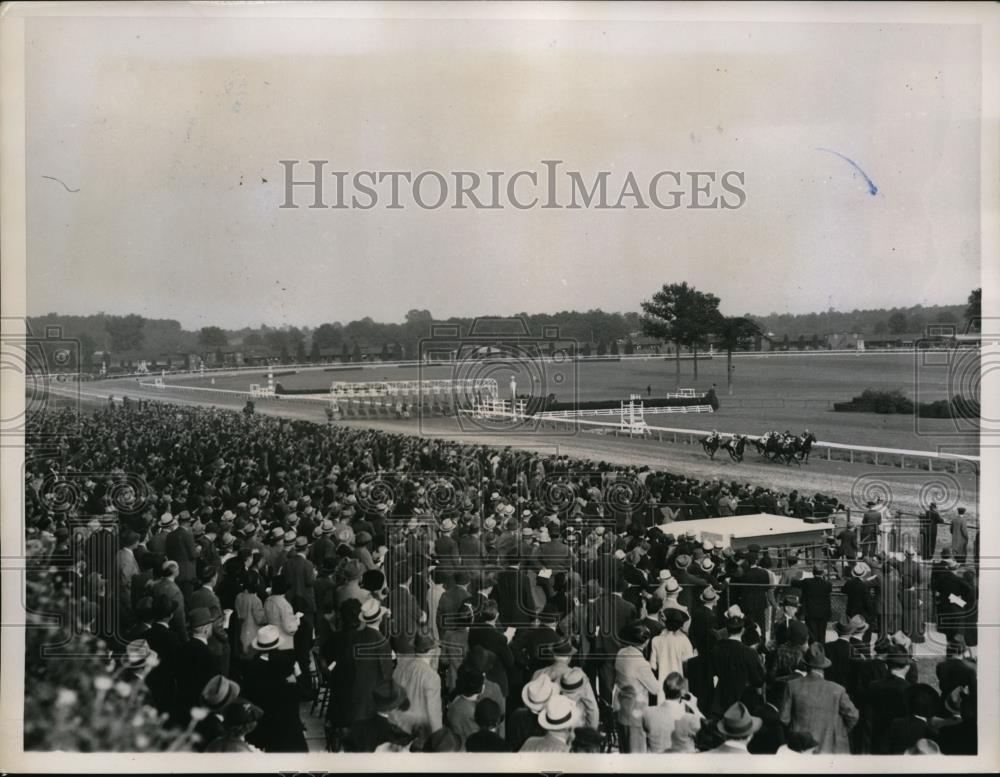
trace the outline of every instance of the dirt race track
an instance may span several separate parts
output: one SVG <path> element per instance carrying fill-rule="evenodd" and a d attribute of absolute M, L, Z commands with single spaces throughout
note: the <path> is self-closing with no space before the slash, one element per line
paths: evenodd
<path fill-rule="evenodd" d="M 697 445 L 598 434 L 576 430 L 571 433 L 523 429 L 485 429 L 447 417 L 399 420 L 387 418 L 342 421 L 338 424 L 501 447 L 510 446 L 624 465 L 647 466 L 698 478 L 716 478 L 811 494 L 818 492 L 835 496 L 853 509 L 863 508 L 866 500 L 881 495 L 893 508 L 915 513 L 934 500 L 945 515 L 961 504 L 974 515 L 978 515 L 978 476 L 832 461 L 815 458 L 806 466 L 784 465 L 764 461 L 750 448 L 743 462 L 737 464 L 720 452 L 713 463 Z M 60 402 L 77 401 L 88 407 L 106 403 L 109 395 L 165 401 L 183 405 L 208 406 L 240 410 L 246 401 L 240 396 L 186 391 L 180 387 L 160 389 L 138 385 L 133 379 L 92 384 L 61 384 L 50 387 L 51 394 Z M 323 403 L 284 399 L 256 401 L 257 413 L 327 423 Z"/>
<path fill-rule="evenodd" d="M 977 351 L 942 352 L 871 352 L 854 355 L 833 353 L 742 354 L 734 358 L 734 394 L 727 392 L 725 356 L 700 360 L 698 380 L 694 379 L 692 362 L 682 361 L 680 386 L 704 391 L 715 385 L 721 404 L 719 413 L 660 416 L 650 425 L 754 434 L 773 429 L 801 432 L 806 427 L 826 442 L 917 450 L 948 450 L 967 453 L 978 446 L 977 430 L 965 422 L 900 415 L 834 412 L 832 403 L 847 401 L 867 388 L 898 390 L 915 400 L 932 401 L 960 393 L 975 395 L 978 389 L 979 359 Z M 570 362 L 519 360 L 468 361 L 443 366 L 427 365 L 404 367 L 371 363 L 291 370 L 276 369 L 275 380 L 288 389 L 314 388 L 317 392 L 327 392 L 332 381 L 355 382 L 440 379 L 495 379 L 503 397 L 508 399 L 510 378 L 515 377 L 518 393 L 555 394 L 561 402 L 628 399 L 630 394 L 661 396 L 677 389 L 674 364 L 663 357 L 620 361 Z M 212 375 L 166 375 L 167 384 L 248 391 L 252 383 L 267 385 L 266 369 Z"/>

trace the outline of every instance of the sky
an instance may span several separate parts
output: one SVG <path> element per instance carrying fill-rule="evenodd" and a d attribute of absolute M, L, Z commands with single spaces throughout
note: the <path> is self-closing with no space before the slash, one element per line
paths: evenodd
<path fill-rule="evenodd" d="M 130 313 L 179 320 L 185 328 L 302 325 L 362 318 L 400 322 L 409 308 L 428 309 L 437 317 L 587 310 L 632 311 L 666 282 L 685 281 L 718 295 L 725 314 L 788 312 L 960 303 L 980 281 L 980 36 L 976 26 L 564 20 L 105 18 L 28 19 L 26 30 L 28 265 L 29 313 Z M 746 203 L 739 209 L 395 209 L 284 209 L 283 159 L 327 159 L 329 170 L 543 171 L 541 160 L 556 159 L 588 180 L 607 169 L 614 198 L 629 170 L 643 183 L 661 170 L 743 172 Z M 873 197 L 863 176 L 842 157 L 855 161 L 878 188 Z"/>

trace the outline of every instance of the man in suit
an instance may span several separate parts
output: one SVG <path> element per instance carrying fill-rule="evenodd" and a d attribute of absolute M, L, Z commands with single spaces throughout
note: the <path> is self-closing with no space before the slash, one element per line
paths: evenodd
<path fill-rule="evenodd" d="M 951 521 L 951 548 L 953 556 L 959 564 L 964 564 L 968 553 L 968 542 L 969 536 L 968 519 L 966 515 L 966 509 L 963 507 L 958 507 L 956 516 Z"/>
<path fill-rule="evenodd" d="M 455 522 L 450 518 L 446 517 L 441 522 L 437 539 L 434 542 L 434 553 L 441 565 L 453 569 L 461 565 L 461 558 L 458 545 L 452 536 L 456 526 Z"/>
<path fill-rule="evenodd" d="M 757 651 L 743 643 L 743 635 L 747 623 L 743 616 L 731 615 L 726 620 L 726 638 L 718 641 L 712 650 L 710 662 L 712 673 L 717 678 L 712 709 L 717 715 L 728 708 L 736 701 L 757 703 L 757 690 L 763 685 L 765 678 L 765 671 Z"/>
<path fill-rule="evenodd" d="M 467 532 L 458 540 L 458 551 L 464 566 L 474 569 L 478 568 L 483 564 L 485 552 L 480 535 L 482 531 L 477 519 L 468 525 Z"/>
<path fill-rule="evenodd" d="M 396 563 L 391 570 L 391 578 L 393 585 L 388 592 L 386 604 L 390 612 L 389 625 L 389 632 L 392 649 L 399 655 L 412 653 L 415 639 L 421 624 L 427 619 L 425 614 L 410 590 L 413 577 L 412 565 L 404 559 Z"/>
<path fill-rule="evenodd" d="M 827 625 L 831 616 L 831 610 L 832 585 L 826 578 L 826 569 L 820 565 L 816 565 L 813 569 L 813 577 L 800 580 L 795 584 L 802 591 L 802 614 L 810 635 L 810 640 L 821 644 L 825 642 Z"/>
<path fill-rule="evenodd" d="M 248 735 L 248 741 L 266 752 L 307 752 L 299 708 L 300 700 L 297 684 L 289 682 L 288 665 L 284 662 L 272 660 L 280 642 L 280 634 L 276 626 L 266 625 L 260 628 L 252 644 L 257 656 L 247 665 L 242 686 L 243 695 L 263 710 L 263 716 L 257 728 Z"/>
<path fill-rule="evenodd" d="M 872 605 L 870 588 L 864 580 L 870 569 L 862 562 L 858 562 L 851 568 L 851 577 L 843 584 L 842 591 L 846 598 L 845 612 L 848 617 L 859 615 L 864 618 L 866 622 L 873 622 L 875 614 Z"/>
<path fill-rule="evenodd" d="M 678 602 L 689 609 L 705 586 L 705 581 L 688 570 L 692 562 L 692 557 L 685 552 L 675 557 L 673 575 L 681 586 L 681 591 L 678 597 Z"/>
<path fill-rule="evenodd" d="M 610 704 L 615 680 L 615 661 L 619 649 L 626 645 L 620 638 L 621 630 L 637 618 L 637 612 L 634 606 L 623 598 L 623 581 L 615 575 L 611 582 L 612 591 L 602 591 L 596 599 L 588 604 L 586 614 L 586 629 L 588 648 L 588 667 L 591 676 L 598 679 L 600 699 Z"/>
<path fill-rule="evenodd" d="M 187 720 L 190 715 L 190 708 L 199 704 L 201 693 L 208 681 L 217 674 L 222 674 L 222 660 L 210 649 L 208 644 L 216 619 L 207 608 L 199 607 L 190 612 L 191 639 L 183 645 L 179 652 L 178 667 L 178 687 L 177 708 L 178 720 Z"/>
<path fill-rule="evenodd" d="M 910 660 L 904 649 L 892 644 L 887 650 L 885 661 L 889 670 L 889 676 L 884 679 L 875 681 L 870 684 L 865 695 L 867 706 L 865 718 L 870 724 L 871 738 L 871 749 L 874 754 L 888 754 L 887 728 L 893 719 L 908 716 L 908 692 L 911 684 L 906 678 L 910 670 Z"/>
<path fill-rule="evenodd" d="M 908 714 L 893 720 L 886 729 L 886 753 L 893 755 L 902 755 L 921 739 L 928 739 L 937 742 L 938 736 L 937 730 L 931 725 L 931 719 L 937 711 L 939 700 L 938 694 L 931 685 L 917 683 L 909 687 L 906 693 Z"/>
<path fill-rule="evenodd" d="M 534 593 L 535 586 L 528 572 L 521 567 L 517 550 L 512 550 L 505 559 L 506 566 L 497 575 L 497 580 L 490 597 L 497 601 L 499 612 L 499 623 L 505 627 L 514 627 L 531 624 L 537 609 Z"/>
<path fill-rule="evenodd" d="M 874 501 L 868 501 L 862 519 L 860 538 L 861 544 L 861 550 L 864 556 L 870 558 L 876 552 L 877 548 L 879 532 L 882 521 L 882 514 L 879 510 L 875 509 L 876 506 Z"/>
<path fill-rule="evenodd" d="M 167 557 L 172 560 L 177 562 L 179 569 L 176 582 L 184 597 L 185 603 L 189 604 L 196 582 L 196 563 L 198 556 L 198 547 L 195 542 L 191 527 L 192 518 L 188 510 L 183 510 L 178 516 L 178 525 L 166 538 L 165 548 Z"/>
<path fill-rule="evenodd" d="M 851 689 L 854 670 L 855 648 L 851 641 L 851 637 L 857 632 L 858 620 L 850 619 L 845 614 L 833 625 L 838 638 L 824 645 L 826 658 L 830 661 L 830 665 L 824 672 L 825 679 L 838 684 L 847 689 Z"/>
<path fill-rule="evenodd" d="M 725 712 L 721 719 L 716 724 L 718 731 L 726 739 L 722 744 L 708 751 L 721 754 L 747 755 L 748 751 L 748 746 L 751 739 L 761 727 L 762 721 L 760 717 L 751 716 L 747 707 L 742 702 L 734 702 Z"/>
<path fill-rule="evenodd" d="M 756 551 L 750 550 L 747 557 L 748 568 L 740 581 L 740 599 L 742 609 L 748 619 L 754 623 L 762 635 L 765 628 L 765 615 L 769 602 L 771 578 L 770 573 L 759 566 L 759 557 Z"/>
<path fill-rule="evenodd" d="M 817 752 L 827 754 L 850 754 L 849 733 L 859 719 L 858 711 L 850 699 L 845 688 L 824 678 L 824 671 L 832 665 L 819 642 L 813 642 L 802 659 L 808 671 L 805 676 L 792 679 L 787 684 L 781 711 L 781 721 L 792 731 L 802 731 L 810 733 L 818 744 Z"/>
<path fill-rule="evenodd" d="M 513 691 L 520 687 L 518 674 L 513 653 L 503 631 L 497 625 L 498 609 L 496 601 L 489 599 L 484 602 L 476 615 L 476 621 L 470 629 L 468 644 L 470 652 L 478 645 L 496 656 L 492 666 L 486 673 L 487 679 L 497 684 L 506 698 Z"/>
<path fill-rule="evenodd" d="M 224 623 L 224 617 L 219 599 L 214 589 L 218 579 L 218 569 L 209 565 L 201 569 L 199 573 L 199 580 L 201 584 L 191 595 L 192 611 L 197 608 L 204 608 L 208 610 L 214 619 L 213 626 L 208 643 L 209 648 L 219 657 L 222 669 L 221 674 L 228 674 L 230 654 L 229 638 Z"/>
<path fill-rule="evenodd" d="M 920 529 L 920 537 L 921 543 L 920 554 L 923 559 L 932 559 L 936 550 L 938 527 L 945 522 L 938 510 L 935 502 L 931 502 L 921 522 Z"/>

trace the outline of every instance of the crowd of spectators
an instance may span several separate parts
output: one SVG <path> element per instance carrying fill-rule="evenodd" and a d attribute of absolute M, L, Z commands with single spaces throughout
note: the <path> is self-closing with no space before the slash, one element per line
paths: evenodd
<path fill-rule="evenodd" d="M 69 409 L 36 415 L 26 441 L 25 514 L 30 580 L 47 588 L 64 624 L 97 636 L 101 662 L 111 660 L 143 691 L 166 731 L 187 732 L 198 751 L 305 752 L 304 709 L 323 714 L 326 748 L 339 751 L 620 752 L 976 753 L 976 620 L 978 545 L 927 547 L 926 532 L 890 551 L 877 535 L 877 505 L 867 505 L 860 533 L 849 525 L 820 548 L 733 548 L 684 532 L 687 519 L 761 513 L 821 518 L 845 510 L 840 499 L 547 454 L 202 408 L 134 402 L 81 415 Z M 928 636 L 926 613 L 946 644 L 946 656 L 922 667 L 915 657 Z M 25 659 L 44 678 L 46 662 L 33 642 Z"/>

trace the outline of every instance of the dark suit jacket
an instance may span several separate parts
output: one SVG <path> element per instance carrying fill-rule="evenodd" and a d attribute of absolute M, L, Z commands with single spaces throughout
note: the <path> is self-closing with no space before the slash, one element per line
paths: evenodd
<path fill-rule="evenodd" d="M 712 650 L 711 659 L 712 672 L 719 677 L 714 696 L 713 710 L 721 714 L 737 701 L 745 701 L 748 690 L 760 687 L 765 679 L 765 671 L 756 651 L 738 641 L 731 639 L 719 640 Z"/>
<path fill-rule="evenodd" d="M 708 657 L 716 640 L 715 631 L 718 627 L 718 616 L 716 611 L 702 604 L 696 604 L 690 611 L 691 620 L 688 635 L 693 647 L 697 650 L 699 655 Z"/>
<path fill-rule="evenodd" d="M 185 527 L 179 527 L 167 535 L 165 544 L 167 557 L 177 562 L 179 567 L 177 581 L 194 581 L 196 577 L 196 544 L 191 531 Z"/>
<path fill-rule="evenodd" d="M 825 655 L 832 665 L 823 672 L 826 679 L 839 684 L 848 690 L 852 690 L 852 679 L 854 672 L 855 663 L 852 659 L 852 645 L 848 640 L 838 639 L 825 644 Z"/>
<path fill-rule="evenodd" d="M 387 718 L 377 714 L 372 717 L 356 722 L 350 729 L 344 740 L 345 752 L 373 753 L 378 746 L 390 740 L 394 726 Z"/>
<path fill-rule="evenodd" d="M 937 741 L 937 734 L 931 725 L 925 720 L 911 715 L 906 717 L 893 720 L 889 725 L 886 733 L 887 747 L 888 754 L 903 754 L 909 748 L 916 744 L 918 740 L 924 738 Z"/>
<path fill-rule="evenodd" d="M 770 577 L 767 571 L 759 567 L 748 568 L 740 581 L 743 585 L 741 589 L 742 610 L 749 616 L 763 613 L 768 605 L 767 594 Z"/>
<path fill-rule="evenodd" d="M 852 577 L 845 582 L 841 592 L 846 596 L 845 613 L 849 617 L 859 613 L 872 623 L 875 613 L 872 604 L 869 586 L 860 579 Z"/>
<path fill-rule="evenodd" d="M 888 744 L 887 731 L 890 724 L 895 718 L 908 716 L 907 693 L 912 684 L 891 674 L 884 679 L 873 682 L 868 686 L 866 695 L 867 711 L 866 718 L 871 724 L 873 752 L 877 754 L 888 754 Z"/>
<path fill-rule="evenodd" d="M 802 615 L 807 619 L 829 619 L 831 615 L 831 605 L 832 585 L 828 580 L 821 578 L 809 578 L 798 581 L 795 585 L 802 591 Z"/>
<path fill-rule="evenodd" d="M 499 628 L 486 624 L 475 624 L 469 631 L 468 646 L 470 651 L 478 645 L 493 653 L 497 657 L 486 677 L 498 685 L 505 696 L 509 693 L 511 675 L 516 673 L 515 658 L 503 632 Z"/>
<path fill-rule="evenodd" d="M 552 646 L 564 642 L 565 638 L 552 629 L 544 626 L 519 628 L 512 639 L 510 646 L 516 662 L 525 671 L 526 677 L 532 676 L 535 672 L 552 664 Z"/>
<path fill-rule="evenodd" d="M 269 752 L 303 752 L 307 750 L 299 711 L 300 699 L 297 685 L 287 681 L 287 666 L 274 661 L 272 656 L 266 661 L 259 656 L 248 664 L 243 678 L 242 695 L 262 709 L 263 715 L 257 726 L 247 737 L 247 741 Z"/>
<path fill-rule="evenodd" d="M 497 581 L 490 596 L 497 602 L 499 614 L 498 622 L 505 626 L 516 626 L 532 624 L 536 607 L 532 591 L 534 586 L 526 571 L 509 567 L 503 570 L 498 574 Z"/>
<path fill-rule="evenodd" d="M 415 637 L 420 627 L 420 621 L 423 611 L 413 594 L 406 588 L 399 585 L 389 590 L 386 601 L 386 606 L 390 609 L 389 628 L 390 639 L 393 650 L 398 654 L 413 653 Z"/>
<path fill-rule="evenodd" d="M 602 661 L 614 661 L 619 649 L 625 646 L 619 636 L 622 629 L 636 618 L 637 614 L 635 607 L 621 597 L 610 593 L 605 593 L 589 604 L 586 611 L 586 629 L 589 645 L 589 652 Z"/>
<path fill-rule="evenodd" d="M 190 707 L 198 705 L 202 691 L 207 682 L 217 674 L 221 674 L 222 666 L 221 658 L 199 639 L 191 639 L 182 646 L 179 655 L 178 667 L 180 670 L 178 676 L 178 704 L 182 714 L 188 712 Z"/>

